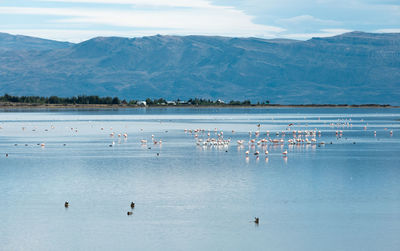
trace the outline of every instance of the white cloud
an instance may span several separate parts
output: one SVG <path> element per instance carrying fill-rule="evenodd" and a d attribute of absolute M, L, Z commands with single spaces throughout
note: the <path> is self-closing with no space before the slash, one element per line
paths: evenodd
<path fill-rule="evenodd" d="M 334 36 L 348 32 L 351 32 L 351 30 L 345 29 L 323 29 L 319 31 L 321 32 L 315 33 L 303 33 L 285 34 L 281 36 L 283 37 L 293 39 L 305 40 L 310 39 L 314 37 L 329 37 Z"/>
<path fill-rule="evenodd" d="M 23 34 L 23 35 L 43 38 L 60 41 L 66 41 L 76 43 L 96 37 L 103 36 L 114 36 L 123 37 L 142 36 L 146 36 L 153 35 L 153 33 L 147 31 L 139 32 L 120 31 L 106 30 L 87 30 L 65 29 L 7 29 L 3 29 L 0 31 L 7 33 L 15 35 L 19 35 Z"/>
<path fill-rule="evenodd" d="M 79 24 L 88 26 L 101 27 L 105 25 L 125 29 L 134 29 L 138 30 L 149 29 L 155 34 L 170 34 L 185 35 L 189 34 L 208 35 L 242 36 L 276 37 L 277 34 L 285 30 L 279 27 L 256 24 L 252 22 L 252 17 L 239 10 L 229 7 L 215 6 L 211 8 L 169 9 L 146 10 L 128 9 L 111 9 L 107 10 L 103 9 L 83 8 L 45 8 L 23 7 L 0 7 L 0 14 L 13 14 L 45 16 L 53 16 L 53 20 L 48 20 L 54 25 L 66 25 Z M 124 34 L 132 34 L 132 31 L 128 30 Z M 70 32 L 77 32 L 72 30 Z"/>
<path fill-rule="evenodd" d="M 236 0 L 232 1 L 222 0 L 42 0 L 22 1 L 5 0 L 5 4 L 0 4 L 0 31 L 10 31 L 21 34 L 37 36 L 59 40 L 80 41 L 96 36 L 123 36 L 128 37 L 159 34 L 182 35 L 214 35 L 247 37 L 251 36 L 267 38 L 282 37 L 301 39 L 331 36 L 347 32 L 351 29 L 381 32 L 400 32 L 399 25 L 400 7 L 395 0 L 350 0 L 305 0 L 300 3 L 296 0 L 282 0 L 278 1 L 266 0 Z M 18 18 L 20 22 L 11 22 Z"/>
<path fill-rule="evenodd" d="M 159 7 L 163 6 L 168 7 L 180 7 L 203 8 L 210 8 L 214 7 L 209 1 L 199 0 L 40 0 L 43 2 L 56 2 L 79 3 L 86 3 L 109 4 L 127 4 L 131 5 L 150 6 L 154 6 Z"/>
<path fill-rule="evenodd" d="M 386 29 L 379 29 L 374 32 L 381 33 L 400 33 L 400 28 L 388 28 Z"/>
<path fill-rule="evenodd" d="M 336 29 L 321 29 L 321 31 L 325 33 L 330 34 L 336 35 L 345 33 L 353 31 L 348 29 L 342 29 L 338 28 Z"/>
<path fill-rule="evenodd" d="M 299 24 L 303 25 L 305 23 L 309 23 L 327 25 L 339 25 L 342 23 L 341 22 L 334 20 L 332 20 L 320 19 L 310 15 L 302 15 L 293 17 L 290 18 L 280 19 L 279 22 L 285 24 Z"/>

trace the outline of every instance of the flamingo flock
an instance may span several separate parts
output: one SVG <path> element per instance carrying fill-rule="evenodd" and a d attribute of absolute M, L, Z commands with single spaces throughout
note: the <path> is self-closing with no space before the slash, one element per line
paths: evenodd
<path fill-rule="evenodd" d="M 270 145 L 278 146 L 293 145 L 314 144 L 325 145 L 324 141 L 317 142 L 317 137 L 321 137 L 321 131 L 316 129 L 312 130 L 290 130 L 295 125 L 291 122 L 286 129 L 281 131 L 271 132 L 268 130 L 264 132 L 261 131 L 261 124 L 257 124 L 256 132 L 248 131 L 249 140 L 241 139 L 236 140 L 237 147 L 241 148 L 247 145 L 249 149 L 244 152 L 246 159 L 249 158 L 249 155 L 254 155 L 258 159 L 260 155 L 260 150 L 268 157 L 269 152 L 266 148 Z M 192 135 L 195 140 L 196 145 L 205 148 L 215 147 L 222 148 L 228 148 L 231 143 L 231 138 L 225 138 L 223 131 L 216 128 L 212 130 L 198 128 L 196 129 L 184 129 L 184 133 L 188 135 Z M 280 153 L 286 159 L 288 155 L 288 150 L 286 149 Z M 232 137 L 236 132 L 236 130 L 232 130 Z M 271 138 L 272 134 L 276 137 Z M 287 135 L 289 138 L 285 139 Z"/>
<path fill-rule="evenodd" d="M 228 136 L 226 136 L 224 131 L 217 128 L 211 129 L 198 128 L 194 129 L 184 129 L 184 133 L 193 137 L 197 146 L 207 149 L 209 148 L 228 149 L 233 143 L 240 149 L 248 147 L 244 154 L 247 159 L 253 154 L 257 159 L 262 155 L 276 155 L 275 146 L 279 146 L 281 150 L 280 153 L 282 157 L 287 158 L 291 153 L 291 146 L 301 146 L 305 145 L 320 146 L 325 145 L 325 141 L 321 140 L 322 132 L 316 128 L 310 129 L 304 129 L 304 127 L 309 127 L 307 123 L 301 125 L 291 122 L 286 125 L 280 130 L 263 130 L 264 126 L 260 123 L 256 124 L 254 130 L 248 131 L 248 138 L 241 136 L 243 134 L 236 129 L 232 129 L 228 131 Z M 325 126 L 331 127 L 337 140 L 343 138 L 344 130 L 353 128 L 353 122 L 352 118 L 341 118 L 334 122 L 324 122 Z M 112 147 L 128 139 L 128 132 L 119 132 L 110 127 L 109 137 L 113 140 L 108 146 Z M 149 144 L 156 145 L 163 145 L 163 140 L 152 134 L 150 138 L 140 138 L 140 145 L 150 148 Z M 26 125 L 20 128 L 25 132 L 29 129 L 33 132 L 38 132 L 42 130 L 35 126 L 30 128 Z M 357 126 L 366 131 L 370 125 L 361 119 Z M 80 130 L 76 127 L 66 127 L 74 136 L 78 136 Z M 48 129 L 46 128 L 42 131 L 49 132 L 57 127 L 51 124 Z M 42 148 L 47 146 L 45 141 L 36 144 Z M 383 129 L 388 132 L 391 137 L 394 131 L 387 128 Z M 377 131 L 373 130 L 373 136 L 377 138 Z M 324 130 L 324 134 L 329 134 L 330 130 Z M 105 127 L 100 127 L 100 131 L 105 131 Z M 274 150 L 268 148 L 273 145 Z M 141 127 L 140 132 L 145 131 Z M 4 129 L 0 126 L 0 131 Z M 236 139 L 233 142 L 232 138 Z"/>
<path fill-rule="evenodd" d="M 235 141 L 239 150 L 246 146 L 249 148 L 243 153 L 247 160 L 252 154 L 258 159 L 261 154 L 259 153 L 263 152 L 267 161 L 270 153 L 267 148 L 270 146 L 278 146 L 282 149 L 281 156 L 286 160 L 290 153 L 291 146 L 297 145 L 298 146 L 311 145 L 320 147 L 326 144 L 325 141 L 321 140 L 322 132 L 316 128 L 306 130 L 302 129 L 296 130 L 296 126 L 295 123 L 289 123 L 287 127 L 283 130 L 272 131 L 268 130 L 262 131 L 262 124 L 257 124 L 255 132 L 249 131 L 248 134 L 248 139 L 238 139 Z M 198 128 L 196 129 L 184 129 L 184 133 L 193 137 L 197 146 L 207 149 L 218 148 L 218 149 L 227 148 L 231 145 L 231 139 L 237 132 L 237 130 L 231 130 L 232 134 L 231 137 L 226 138 L 223 131 L 217 128 L 209 129 Z M 353 126 L 351 117 L 347 119 L 338 119 L 336 123 L 332 122 L 327 125 L 337 130 L 334 130 L 334 135 L 337 139 L 341 139 L 344 134 L 343 128 L 352 128 Z M 393 130 L 390 130 L 389 134 L 393 137 Z M 368 123 L 363 128 L 366 130 Z M 376 131 L 374 131 L 374 135 L 376 138 Z"/>

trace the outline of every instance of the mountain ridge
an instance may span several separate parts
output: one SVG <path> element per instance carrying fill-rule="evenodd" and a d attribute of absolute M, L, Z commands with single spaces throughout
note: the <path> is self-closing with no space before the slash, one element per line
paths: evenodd
<path fill-rule="evenodd" d="M 38 38 L 29 36 L 19 35 L 13 35 L 6 33 L 0 32 L 0 49 L 6 50 L 4 49 L 31 50 L 49 50 L 56 49 L 67 48 L 73 45 L 72 43 L 66 42 L 57 41 L 48 39 Z"/>
<path fill-rule="evenodd" d="M 72 96 L 81 94 L 143 99 L 152 98 L 182 99 L 195 97 L 217 99 L 216 98 L 241 100 L 248 99 L 255 101 L 269 100 L 273 103 L 292 104 L 313 103 L 317 104 L 334 103 L 360 104 L 365 103 L 389 104 L 398 105 L 400 101 L 400 33 L 379 33 L 352 32 L 326 38 L 313 38 L 305 41 L 280 39 L 241 38 L 210 36 L 163 36 L 159 35 L 133 38 L 111 37 L 97 37 L 75 44 L 44 40 L 42 45 L 39 40 L 23 49 L 21 38 L 17 39 L 19 48 L 13 49 L 9 42 L 6 50 L 0 50 L 0 93 L 8 93 L 14 95 L 43 95 Z M 4 47 L 1 37 L 0 32 L 0 49 Z M 36 38 L 25 37 L 29 42 Z"/>

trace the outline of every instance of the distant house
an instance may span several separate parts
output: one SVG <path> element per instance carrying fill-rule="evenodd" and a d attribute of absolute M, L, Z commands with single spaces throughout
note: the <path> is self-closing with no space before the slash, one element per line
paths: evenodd
<path fill-rule="evenodd" d="M 188 102 L 181 100 L 180 101 L 179 99 L 178 104 L 182 105 L 186 104 L 190 104 Z"/>
<path fill-rule="evenodd" d="M 146 101 L 139 101 L 136 103 L 140 106 L 147 106 L 147 105 Z"/>
<path fill-rule="evenodd" d="M 223 100 L 219 99 L 216 101 L 216 103 L 225 104 L 225 102 Z"/>
<path fill-rule="evenodd" d="M 167 105 L 174 105 L 175 107 L 176 103 L 175 101 L 174 101 L 167 101 Z"/>

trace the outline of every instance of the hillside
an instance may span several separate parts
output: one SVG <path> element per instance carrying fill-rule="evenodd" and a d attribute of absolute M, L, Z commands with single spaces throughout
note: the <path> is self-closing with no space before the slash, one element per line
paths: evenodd
<path fill-rule="evenodd" d="M 163 97 L 167 99 L 198 97 L 262 101 L 267 99 L 274 103 L 290 104 L 313 103 L 372 103 L 400 105 L 400 34 L 376 34 L 357 32 L 352 32 L 329 38 L 314 38 L 307 41 L 301 41 L 282 39 L 236 38 L 197 36 L 157 36 L 137 38 L 100 37 L 76 44 L 58 42 L 33 38 L 0 34 L 0 93 L 8 93 L 14 95 L 49 95 L 68 96 L 82 94 L 106 96 L 106 95 L 138 99 Z"/>
<path fill-rule="evenodd" d="M 19 35 L 12 35 L 5 33 L 0 33 L 0 50 L 48 50 L 66 48 L 71 47 L 73 44 L 66 42 L 61 42 L 50 40 L 32 37 Z"/>

